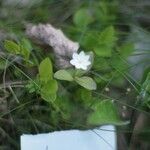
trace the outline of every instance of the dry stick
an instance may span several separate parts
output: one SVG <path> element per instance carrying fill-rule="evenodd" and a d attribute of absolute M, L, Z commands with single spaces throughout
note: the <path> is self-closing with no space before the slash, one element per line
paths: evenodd
<path fill-rule="evenodd" d="M 6 78 L 5 80 L 6 76 L 6 72 L 8 63 L 9 55 L 8 58 L 4 61 L 6 61 L 5 64 L 3 76 L 3 86 L 5 93 L 6 91 L 6 87 L 5 86 Z"/>
<path fill-rule="evenodd" d="M 14 81 L 8 81 L 10 82 L 5 82 L 5 87 L 8 88 L 10 87 L 8 86 L 15 87 L 17 88 L 18 87 L 24 87 L 27 82 L 28 81 L 16 81 L 12 82 Z M 0 84 L 0 89 L 3 89 L 4 88 L 3 84 Z"/>
<path fill-rule="evenodd" d="M 16 95 L 11 86 L 8 86 L 8 87 L 14 98 L 18 104 L 20 103 Z"/>

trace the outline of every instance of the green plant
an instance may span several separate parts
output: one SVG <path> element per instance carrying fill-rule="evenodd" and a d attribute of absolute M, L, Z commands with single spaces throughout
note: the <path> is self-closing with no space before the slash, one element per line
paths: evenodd
<path fill-rule="evenodd" d="M 130 20 L 124 17 L 122 7 L 126 6 L 124 1 L 112 0 L 73 1 L 69 0 L 65 1 L 45 0 L 43 1 L 38 1 L 34 5 L 22 6 L 19 3 L 15 5 L 5 5 L 0 1 L 0 26 L 4 31 L 4 37 L 1 36 L 1 29 L 0 32 L 0 95 L 0 149 L 19 149 L 19 138 L 22 133 L 35 133 L 48 132 L 57 130 L 74 129 L 87 129 L 96 127 L 105 124 L 113 124 L 117 126 L 117 133 L 125 133 L 126 141 L 122 141 L 128 145 L 132 143 L 132 137 L 136 137 L 140 136 L 149 139 L 149 132 L 148 121 L 143 120 L 149 116 L 149 73 L 144 76 L 143 72 L 134 71 L 136 75 L 140 74 L 143 75 L 143 82 L 140 76 L 138 81 L 131 73 L 132 69 L 141 64 L 144 70 L 146 69 L 144 63 L 149 64 L 149 51 L 145 51 L 144 48 L 149 48 L 149 30 L 145 28 L 142 29 L 138 23 L 131 26 Z M 56 26 L 60 27 L 69 38 L 76 41 L 80 44 L 80 50 L 84 49 L 84 53 L 90 57 L 86 63 L 81 66 L 76 62 L 72 64 L 70 56 L 65 57 L 71 66 L 67 68 L 58 68 L 56 65 L 56 58 L 51 48 L 46 45 L 41 45 L 35 44 L 33 39 L 29 40 L 25 34 L 24 28 L 28 22 L 37 23 L 49 22 Z M 139 130 L 141 134 L 134 136 L 139 129 L 133 129 L 141 118 L 140 114 L 145 115 L 142 122 L 144 127 Z M 132 64 L 127 60 L 138 56 L 143 56 L 143 61 Z M 142 45 L 135 35 L 131 32 L 134 28 L 140 35 L 145 44 Z M 136 50 L 139 45 L 141 49 L 140 53 Z M 142 33 L 147 33 L 147 40 Z M 147 143 L 146 140 L 138 143 Z M 148 57 L 148 59 L 145 58 L 145 53 Z"/>

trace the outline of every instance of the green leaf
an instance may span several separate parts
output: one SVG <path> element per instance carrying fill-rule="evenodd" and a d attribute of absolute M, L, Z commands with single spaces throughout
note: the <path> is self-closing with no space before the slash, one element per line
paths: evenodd
<path fill-rule="evenodd" d="M 96 90 L 97 86 L 95 82 L 92 78 L 85 76 L 81 77 L 75 77 L 75 81 L 80 85 L 85 88 L 89 90 Z"/>
<path fill-rule="evenodd" d="M 56 100 L 57 96 L 56 93 L 49 94 L 47 93 L 43 93 L 45 94 L 41 93 L 41 98 L 48 102 L 52 102 Z"/>
<path fill-rule="evenodd" d="M 86 49 L 90 50 L 94 48 L 96 44 L 97 46 L 98 42 L 99 34 L 96 30 L 96 32 L 94 31 L 90 31 L 84 35 L 81 41 L 81 45 L 84 47 L 86 47 Z"/>
<path fill-rule="evenodd" d="M 29 81 L 28 84 L 25 86 L 28 89 L 29 93 L 33 93 L 33 92 L 36 92 L 39 93 L 40 90 L 40 85 L 38 85 L 39 83 L 36 80 L 34 82 L 33 81 Z M 37 83 L 35 84 L 35 83 Z M 38 84 L 36 85 L 36 84 Z M 38 85 L 38 86 L 37 85 Z"/>
<path fill-rule="evenodd" d="M 4 70 L 6 68 L 4 67 L 8 67 L 8 65 L 6 66 L 6 60 L 4 60 L 0 58 L 0 70 Z"/>
<path fill-rule="evenodd" d="M 97 70 L 101 70 L 104 71 L 102 70 L 107 71 L 110 69 L 110 65 L 108 60 L 102 57 L 100 57 L 96 56 L 94 59 L 94 63 L 93 68 Z M 100 65 L 99 66 L 99 64 L 100 64 Z"/>
<path fill-rule="evenodd" d="M 82 8 L 78 10 L 75 14 L 73 18 L 73 22 L 74 22 L 76 26 L 81 27 L 85 27 L 93 21 L 93 18 L 91 13 L 88 9 L 84 8 Z"/>
<path fill-rule="evenodd" d="M 142 85 L 140 94 L 142 98 L 142 105 L 147 107 L 150 108 L 150 71 L 147 75 L 147 76 L 143 84 Z"/>
<path fill-rule="evenodd" d="M 9 52 L 13 54 L 20 54 L 20 46 L 14 42 L 9 40 L 5 40 L 4 44 L 4 48 Z"/>
<path fill-rule="evenodd" d="M 21 55 L 26 59 L 24 60 L 28 60 L 30 55 L 30 51 L 25 47 L 21 45 L 20 44 Z"/>
<path fill-rule="evenodd" d="M 56 80 L 49 80 L 47 83 L 43 84 L 41 88 L 41 92 L 39 93 L 41 93 L 41 97 L 45 100 L 49 102 L 52 101 L 54 101 L 56 98 L 56 94 L 58 89 L 58 85 Z"/>
<path fill-rule="evenodd" d="M 23 39 L 20 43 L 21 44 L 16 44 L 15 42 L 7 40 L 4 42 L 4 46 L 7 51 L 13 54 L 18 54 L 24 57 L 26 61 L 27 59 L 28 61 L 30 54 L 31 45 L 28 44 L 30 43 L 26 41 L 28 40 Z"/>
<path fill-rule="evenodd" d="M 120 55 L 125 58 L 132 54 L 132 53 L 134 50 L 134 45 L 131 43 L 127 43 L 123 45 L 119 48 Z"/>
<path fill-rule="evenodd" d="M 92 91 L 90 91 L 84 88 L 80 88 L 79 90 L 78 88 L 77 95 L 77 96 L 80 101 L 79 101 L 81 105 L 83 102 L 83 106 L 86 108 L 90 106 L 91 104 L 92 103 L 93 103 Z"/>
<path fill-rule="evenodd" d="M 60 80 L 73 81 L 74 80 L 72 76 L 68 71 L 64 70 L 61 70 L 57 71 L 54 75 L 55 78 Z"/>
<path fill-rule="evenodd" d="M 112 57 L 112 59 L 110 61 L 111 66 L 113 66 L 113 68 L 114 68 L 121 71 L 122 72 L 129 70 L 128 69 L 128 65 L 125 60 L 124 62 L 119 56 L 119 55 L 114 54 Z"/>
<path fill-rule="evenodd" d="M 111 100 L 104 100 L 102 101 L 101 101 L 97 103 L 95 103 L 95 105 L 93 107 L 93 112 L 90 114 L 89 114 L 87 122 L 89 123 L 87 124 L 94 125 L 98 125 L 109 124 L 120 125 L 124 125 L 128 123 L 126 122 L 124 122 L 120 120 L 117 110 L 115 106 L 112 102 Z"/>
<path fill-rule="evenodd" d="M 49 80 L 48 82 L 43 85 L 42 86 L 41 90 L 46 93 L 48 93 L 46 92 L 53 94 L 51 93 L 56 93 L 58 89 L 58 85 L 56 80 L 52 79 L 54 80 Z"/>
<path fill-rule="evenodd" d="M 114 26 L 109 26 L 111 27 L 108 27 L 104 30 L 102 32 L 99 37 L 97 46 L 94 48 L 94 50 L 97 55 L 97 56 L 104 57 L 111 57 L 112 55 L 112 51 L 115 44 L 117 37 L 116 39 L 115 31 L 113 27 Z"/>
<path fill-rule="evenodd" d="M 22 52 L 20 52 L 23 57 L 27 60 L 29 59 L 30 53 L 32 49 L 32 47 L 30 43 L 27 39 L 23 38 L 20 43 L 20 51 Z"/>
<path fill-rule="evenodd" d="M 51 60 L 48 58 L 46 58 L 40 63 L 39 68 L 39 76 L 41 81 L 47 82 L 47 81 L 52 79 L 53 77 L 53 72 Z"/>
<path fill-rule="evenodd" d="M 84 88 L 80 89 L 80 93 L 81 99 L 85 101 L 90 100 L 91 102 L 92 96 L 92 92 L 86 89 L 82 89 Z"/>
<path fill-rule="evenodd" d="M 115 43 L 115 42 L 117 39 L 115 34 L 115 30 L 113 26 L 109 26 L 111 27 L 108 27 L 102 31 L 102 33 L 100 35 L 99 40 L 99 44 L 104 44 L 108 46 L 109 47 L 113 47 Z"/>
<path fill-rule="evenodd" d="M 20 44 L 30 51 L 32 50 L 32 47 L 30 41 L 24 38 L 23 38 L 20 43 Z"/>
<path fill-rule="evenodd" d="M 101 45 L 95 48 L 94 49 L 95 52 L 97 56 L 104 57 L 111 57 L 112 55 L 112 48 L 109 47 L 104 45 Z"/>

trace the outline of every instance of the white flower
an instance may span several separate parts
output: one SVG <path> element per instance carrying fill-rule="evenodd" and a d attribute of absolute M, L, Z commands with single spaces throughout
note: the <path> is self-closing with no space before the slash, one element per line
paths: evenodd
<path fill-rule="evenodd" d="M 76 67 L 74 68 L 80 69 L 87 70 L 89 65 L 91 65 L 90 59 L 90 55 L 86 55 L 82 50 L 79 54 L 77 53 L 73 53 L 72 58 L 73 59 L 69 62 L 74 66 Z"/>

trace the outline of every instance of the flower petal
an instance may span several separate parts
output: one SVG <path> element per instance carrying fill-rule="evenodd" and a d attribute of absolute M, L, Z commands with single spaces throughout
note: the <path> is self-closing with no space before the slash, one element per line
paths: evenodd
<path fill-rule="evenodd" d="M 81 51 L 79 54 L 80 57 L 85 57 L 85 55 L 84 51 Z"/>
<path fill-rule="evenodd" d="M 77 63 L 76 62 L 75 66 L 77 69 L 81 69 L 81 64 Z"/>
<path fill-rule="evenodd" d="M 81 51 L 78 55 L 78 53 L 73 53 L 72 57 L 73 59 L 69 62 L 74 66 L 76 67 L 74 68 L 80 69 L 87 70 L 88 67 L 91 63 L 90 59 L 90 55 L 87 55 L 83 52 L 85 51 Z"/>
<path fill-rule="evenodd" d="M 81 68 L 81 69 L 86 70 L 87 70 L 87 66 L 84 66 L 84 64 Z"/>
<path fill-rule="evenodd" d="M 85 55 L 85 59 L 88 60 L 90 59 L 90 56 L 89 55 Z"/>
<path fill-rule="evenodd" d="M 72 58 L 74 59 L 78 58 L 78 53 L 73 53 Z"/>
<path fill-rule="evenodd" d="M 73 65 L 77 64 L 75 63 L 77 62 L 73 59 L 69 62 Z"/>

